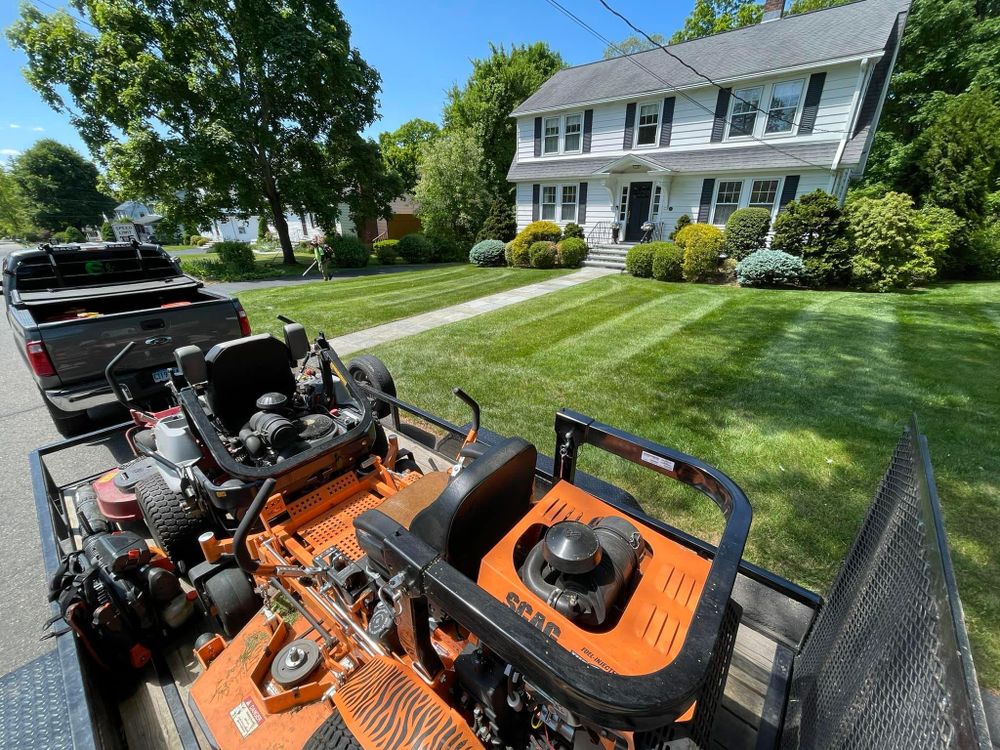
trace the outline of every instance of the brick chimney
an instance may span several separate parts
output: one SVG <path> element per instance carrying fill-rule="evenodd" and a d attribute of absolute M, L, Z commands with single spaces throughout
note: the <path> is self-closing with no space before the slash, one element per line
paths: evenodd
<path fill-rule="evenodd" d="M 780 19 L 783 14 L 784 4 L 784 0 L 765 0 L 763 16 L 762 22 L 766 22 Z"/>

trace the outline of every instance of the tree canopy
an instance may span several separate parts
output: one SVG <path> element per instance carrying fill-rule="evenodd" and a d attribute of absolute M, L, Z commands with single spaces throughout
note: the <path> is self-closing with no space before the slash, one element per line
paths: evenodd
<path fill-rule="evenodd" d="M 683 27 L 671 36 L 669 43 L 673 44 L 758 23 L 763 19 L 763 5 L 747 0 L 696 0 L 694 8 L 686 19 Z"/>
<path fill-rule="evenodd" d="M 668 40 L 662 34 L 656 33 L 651 33 L 648 40 L 645 36 L 633 34 L 618 42 L 613 43 L 607 46 L 604 51 L 604 58 L 607 59 L 623 55 L 628 55 L 652 49 L 658 46 L 667 44 Z"/>
<path fill-rule="evenodd" d="M 13 160 L 11 173 L 19 188 L 32 223 L 41 228 L 52 230 L 62 230 L 69 226 L 81 228 L 87 225 L 99 226 L 103 219 L 103 214 L 112 211 L 116 202 L 98 189 L 99 174 L 96 166 L 73 149 L 50 139 L 42 139 Z"/>
<path fill-rule="evenodd" d="M 199 225 L 228 211 L 249 215 L 268 212 L 273 218 L 287 262 L 295 263 L 284 214 L 287 209 L 308 211 L 332 226 L 339 202 L 346 200 L 356 209 L 386 208 L 398 184 L 386 179 L 376 145 L 358 134 L 375 119 L 380 78 L 350 43 L 350 28 L 333 0 L 153 0 L 144 4 L 126 0 L 79 0 L 73 4 L 87 25 L 61 11 L 47 15 L 28 3 L 22 6 L 20 18 L 8 32 L 11 43 L 28 55 L 27 81 L 57 110 L 66 111 L 91 151 L 107 164 L 109 178 L 123 193 L 154 199 L 184 224 Z"/>
<path fill-rule="evenodd" d="M 404 123 L 394 131 L 387 131 L 379 134 L 379 144 L 382 156 L 387 168 L 400 176 L 402 192 L 412 192 L 418 179 L 418 166 L 421 149 L 440 135 L 440 127 L 435 123 L 418 118 L 414 118 Z"/>
<path fill-rule="evenodd" d="M 29 205 L 13 175 L 6 168 L 0 167 L 0 236 L 21 237 L 28 231 L 30 223 Z"/>
<path fill-rule="evenodd" d="M 517 138 L 515 121 L 509 117 L 511 111 L 532 94 L 552 75 L 565 66 L 563 58 L 542 41 L 529 45 L 516 45 L 508 51 L 503 47 L 491 44 L 489 57 L 472 60 L 473 72 L 463 87 L 454 86 L 449 92 L 444 111 L 445 128 L 449 130 L 469 129 L 483 148 L 483 173 L 492 195 L 509 199 L 511 187 L 506 180 L 506 175 L 514 156 Z"/>

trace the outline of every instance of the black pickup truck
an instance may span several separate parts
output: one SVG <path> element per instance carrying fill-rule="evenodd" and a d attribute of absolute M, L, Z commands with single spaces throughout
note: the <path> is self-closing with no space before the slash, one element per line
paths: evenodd
<path fill-rule="evenodd" d="M 64 435 L 76 434 L 89 428 L 92 418 L 114 406 L 116 399 L 103 374 L 110 360 L 130 341 L 136 344 L 118 369 L 126 394 L 138 402 L 155 401 L 168 378 L 174 349 L 191 343 L 207 349 L 216 342 L 250 334 L 247 317 L 237 299 L 204 288 L 202 282 L 181 272 L 178 262 L 157 245 L 133 243 L 98 243 L 94 244 L 44 245 L 36 249 L 13 252 L 2 260 L 2 289 L 8 319 L 18 348 L 26 362 L 58 430 Z"/>

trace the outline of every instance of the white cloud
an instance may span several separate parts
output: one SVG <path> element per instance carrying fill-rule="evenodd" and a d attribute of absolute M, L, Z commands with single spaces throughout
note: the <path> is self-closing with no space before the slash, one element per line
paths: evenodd
<path fill-rule="evenodd" d="M 9 126 L 12 129 L 19 129 L 21 126 L 19 124 L 15 123 L 10 123 Z"/>
<path fill-rule="evenodd" d="M 35 132 L 44 132 L 44 128 L 40 126 L 36 126 L 31 129 Z"/>
<path fill-rule="evenodd" d="M 10 148 L 4 148 L 0 150 L 0 156 L 14 157 L 18 156 L 22 153 L 19 150 Z"/>

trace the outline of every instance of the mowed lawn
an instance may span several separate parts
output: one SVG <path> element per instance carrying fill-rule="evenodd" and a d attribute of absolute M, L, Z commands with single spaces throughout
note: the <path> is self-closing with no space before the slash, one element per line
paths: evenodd
<path fill-rule="evenodd" d="M 305 325 L 310 337 L 322 330 L 329 338 L 488 295 L 543 281 L 569 272 L 564 270 L 551 270 L 496 268 L 480 268 L 468 265 L 449 265 L 425 270 L 362 276 L 348 280 L 321 281 L 293 287 L 281 287 L 243 292 L 238 295 L 247 313 L 254 331 L 280 335 L 282 325 L 275 316 L 282 314 Z"/>
<path fill-rule="evenodd" d="M 484 424 L 503 433 L 524 435 L 550 455 L 554 446 L 553 414 L 562 405 L 702 458 L 725 470 L 746 490 L 755 511 L 746 557 L 806 586 L 825 592 L 850 544 L 906 422 L 915 411 L 928 438 L 981 681 L 993 689 L 1000 687 L 1000 314 L 1000 283 L 956 284 L 901 295 L 754 290 L 656 282 L 625 277 L 608 277 L 374 349 L 393 371 L 401 397 L 458 421 L 467 421 L 467 411 L 449 392 L 459 385 L 482 402 Z M 580 466 L 627 487 L 654 514 L 703 537 L 716 540 L 722 524 L 710 501 L 661 477 L 588 449 Z"/>

